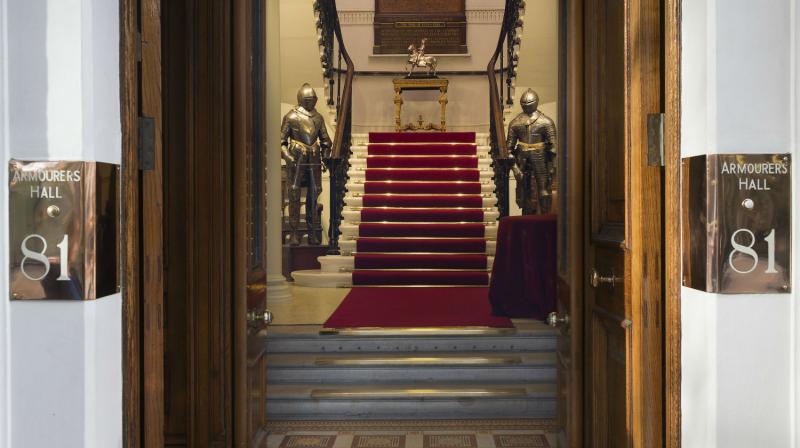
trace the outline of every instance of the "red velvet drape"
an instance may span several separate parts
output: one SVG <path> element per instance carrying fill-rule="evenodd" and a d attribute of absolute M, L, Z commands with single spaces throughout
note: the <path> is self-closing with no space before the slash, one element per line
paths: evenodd
<path fill-rule="evenodd" d="M 555 311 L 556 297 L 557 251 L 557 228 L 555 215 L 510 216 L 500 220 L 497 241 L 497 248 L 491 278 L 489 299 L 495 314 L 507 317 L 545 319 L 550 312 Z"/>

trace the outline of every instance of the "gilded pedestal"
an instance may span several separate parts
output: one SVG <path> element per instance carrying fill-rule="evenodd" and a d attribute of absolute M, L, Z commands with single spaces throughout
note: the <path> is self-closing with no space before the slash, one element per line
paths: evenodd
<path fill-rule="evenodd" d="M 431 78 L 399 78 L 393 79 L 394 89 L 395 119 L 395 131 L 400 132 L 408 130 L 414 131 L 419 130 L 434 130 L 446 132 L 446 118 L 447 92 L 449 80 L 442 78 Z M 416 123 L 411 123 L 403 124 L 401 118 L 402 105 L 403 105 L 402 93 L 409 90 L 428 90 L 439 91 L 439 96 L 438 101 L 440 105 L 440 124 L 424 123 L 421 117 Z"/>

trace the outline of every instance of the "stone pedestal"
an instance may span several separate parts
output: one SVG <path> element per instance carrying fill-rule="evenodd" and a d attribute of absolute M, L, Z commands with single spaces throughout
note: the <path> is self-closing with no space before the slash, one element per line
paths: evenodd
<path fill-rule="evenodd" d="M 320 269 L 293 271 L 291 275 L 295 282 L 296 286 L 316 287 L 323 288 L 352 287 L 352 272 L 354 265 L 354 257 L 350 256 L 336 255 L 331 256 L 322 256 L 317 259 L 320 265 Z"/>
<path fill-rule="evenodd" d="M 320 264 L 318 259 L 326 254 L 328 250 L 328 245 L 309 245 L 293 246 L 283 245 L 283 275 L 288 279 L 293 271 L 302 270 L 307 270 L 320 269 Z"/>

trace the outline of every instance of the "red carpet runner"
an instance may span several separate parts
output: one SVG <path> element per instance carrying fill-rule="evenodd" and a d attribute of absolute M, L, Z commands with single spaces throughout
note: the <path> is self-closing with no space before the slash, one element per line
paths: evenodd
<path fill-rule="evenodd" d="M 514 325 L 508 318 L 492 316 L 488 296 L 488 288 L 477 287 L 423 288 L 381 287 L 380 288 L 358 287 L 352 289 L 344 301 L 323 326 L 328 329 L 365 328 L 476 327 L 510 328 Z"/>
<path fill-rule="evenodd" d="M 350 184 L 359 187 L 357 192 L 348 192 L 345 215 L 346 224 L 355 228 L 341 247 L 355 256 L 352 277 L 354 287 L 324 326 L 328 328 L 381 327 L 513 327 L 509 319 L 492 316 L 488 298 L 489 256 L 494 250 L 494 232 L 487 232 L 487 223 L 497 220 L 496 202 L 491 185 L 488 155 L 484 146 L 482 158 L 473 133 L 372 133 L 365 152 L 360 146 L 357 157 L 351 158 Z"/>
<path fill-rule="evenodd" d="M 363 166 L 364 192 L 360 197 L 360 221 L 354 256 L 353 285 L 418 285 L 486 286 L 489 281 L 485 222 L 496 219 L 486 214 L 486 206 L 494 207 L 493 194 L 487 199 L 481 191 L 481 182 L 489 181 L 487 176 L 481 176 L 479 155 L 474 133 L 370 133 L 365 162 L 358 163 Z"/>

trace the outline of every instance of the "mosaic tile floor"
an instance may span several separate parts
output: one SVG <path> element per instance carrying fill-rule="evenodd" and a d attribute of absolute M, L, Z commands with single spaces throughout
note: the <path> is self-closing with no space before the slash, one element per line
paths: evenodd
<path fill-rule="evenodd" d="M 409 431 L 383 430 L 359 431 L 275 431 L 268 433 L 265 448 L 552 448 L 556 447 L 555 435 L 541 430 L 485 430 L 477 431 L 466 429 L 451 429 L 453 430 Z"/>

